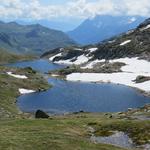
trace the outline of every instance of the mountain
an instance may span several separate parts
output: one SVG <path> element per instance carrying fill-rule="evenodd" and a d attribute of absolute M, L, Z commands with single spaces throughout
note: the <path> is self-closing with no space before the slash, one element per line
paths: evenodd
<path fill-rule="evenodd" d="M 102 16 L 97 16 L 94 18 L 85 20 L 82 24 L 72 31 L 69 31 L 68 34 L 72 39 L 79 43 L 84 45 L 87 44 L 96 43 L 104 40 L 116 35 L 127 31 L 136 27 L 142 22 L 146 19 L 146 18 L 138 16 L 118 16 L 100 15 Z"/>
<path fill-rule="evenodd" d="M 31 21 L 25 20 L 16 20 L 16 22 L 22 25 L 26 25 L 39 24 L 43 26 L 51 29 L 60 30 L 64 32 L 70 31 L 71 30 L 75 28 L 79 25 L 81 21 L 77 20 L 47 20 L 41 19 L 43 20 L 35 20 Z"/>
<path fill-rule="evenodd" d="M 13 52 L 22 53 L 42 54 L 44 52 L 49 49 L 57 48 L 58 47 L 62 47 L 75 44 L 75 42 L 69 38 L 66 34 L 60 31 L 47 28 L 42 26 L 38 24 L 32 25 L 22 25 L 15 23 L 17 22 L 12 22 L 8 23 L 0 22 L 0 47 L 3 48 L 13 51 Z"/>
<path fill-rule="evenodd" d="M 54 49 L 54 50 L 50 52 L 50 51 L 42 55 L 44 57 L 49 57 L 51 61 L 63 63 L 68 62 L 66 63 L 75 64 L 81 64 L 81 62 L 88 62 L 96 60 L 106 59 L 106 60 L 118 58 L 133 57 L 137 57 L 146 59 L 150 61 L 150 19 L 147 19 L 136 28 L 118 36 L 109 39 L 100 43 L 93 45 L 89 45 L 81 47 L 74 47 L 68 48 Z"/>

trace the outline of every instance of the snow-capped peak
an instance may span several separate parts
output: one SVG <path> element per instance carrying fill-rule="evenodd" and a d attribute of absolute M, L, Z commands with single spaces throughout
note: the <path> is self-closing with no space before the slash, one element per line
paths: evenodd
<path fill-rule="evenodd" d="M 135 17 L 131 17 L 133 18 L 129 19 L 128 23 L 130 24 L 136 21 L 137 19 Z"/>

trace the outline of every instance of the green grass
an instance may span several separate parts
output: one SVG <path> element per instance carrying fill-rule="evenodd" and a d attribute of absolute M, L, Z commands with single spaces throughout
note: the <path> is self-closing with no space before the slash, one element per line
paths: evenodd
<path fill-rule="evenodd" d="M 110 145 L 102 144 L 95 144 L 90 141 L 90 137 L 87 128 L 87 123 L 91 120 L 95 119 L 91 116 L 83 118 L 83 117 L 79 118 L 80 114 L 77 118 L 77 116 L 59 117 L 54 117 L 53 119 L 41 120 L 29 119 L 31 120 L 7 120 L 0 122 L 0 149 L 5 150 L 5 149 L 22 150 L 30 149 L 31 150 L 84 150 L 125 150 L 122 148 L 118 148 L 114 146 Z"/>
<path fill-rule="evenodd" d="M 0 64 L 4 64 L 11 63 L 18 61 L 29 60 L 36 58 L 35 56 L 29 55 L 20 55 L 13 53 L 11 53 L 4 49 L 0 48 Z"/>
<path fill-rule="evenodd" d="M 15 120 L 9 119 L 5 119 L 0 122 L 0 149 L 5 150 L 5 149 L 22 150 L 30 149 L 33 150 L 65 150 L 63 149 L 72 150 L 124 150 L 124 148 L 121 148 L 110 145 L 104 144 L 96 144 L 91 142 L 90 139 L 91 134 L 88 129 L 90 125 L 96 129 L 95 135 L 99 136 L 106 136 L 106 133 L 110 131 L 120 131 L 124 132 L 129 135 L 129 136 L 135 143 L 139 145 L 149 143 L 150 137 L 149 132 L 150 134 L 150 126 L 149 128 L 150 121 L 146 120 L 145 121 L 141 121 L 126 119 L 117 119 L 118 116 L 114 117 L 110 119 L 106 115 L 99 113 L 100 114 L 86 113 L 79 113 L 81 114 L 76 114 L 64 116 L 55 116 L 48 119 L 13 119 Z M 108 137 L 111 134 L 107 134 Z"/>
<path fill-rule="evenodd" d="M 16 106 L 16 100 L 17 98 L 20 94 L 18 90 L 20 88 L 30 89 L 38 91 L 40 87 L 40 89 L 48 89 L 50 86 L 44 78 L 39 74 L 33 71 L 29 68 L 22 69 L 18 69 L 6 67 L 2 67 L 1 65 L 0 70 L 0 118 L 11 117 L 15 117 L 18 113 L 19 112 Z M 20 74 L 24 74 L 29 78 L 27 79 L 20 79 L 9 76 L 6 72 L 8 71 L 12 71 L 13 73 Z"/>

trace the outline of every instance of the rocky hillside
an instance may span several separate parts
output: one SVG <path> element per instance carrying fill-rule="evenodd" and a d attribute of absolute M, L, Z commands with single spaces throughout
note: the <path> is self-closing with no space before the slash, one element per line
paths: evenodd
<path fill-rule="evenodd" d="M 20 25 L 14 22 L 7 23 L 1 22 L 0 23 L 0 43 L 1 47 L 9 50 L 14 52 L 21 53 L 26 53 L 41 54 L 47 50 L 49 49 L 53 49 L 57 47 L 62 47 L 75 44 L 74 43 L 73 40 L 72 40 L 64 33 L 60 31 L 55 30 L 44 27 L 38 24 L 34 25 Z"/>
<path fill-rule="evenodd" d="M 82 24 L 72 31 L 68 32 L 68 35 L 73 39 L 79 43 L 84 45 L 87 44 L 96 43 L 100 41 L 102 41 L 111 37 L 127 31 L 135 28 L 146 19 L 146 18 L 138 16 L 115 16 L 103 15 L 99 15 L 101 16 L 97 16 L 94 18 L 85 20 Z"/>
<path fill-rule="evenodd" d="M 134 30 L 131 30 L 121 35 L 115 37 L 103 42 L 94 45 L 90 45 L 82 47 L 78 47 L 64 48 L 54 49 L 53 51 L 47 52 L 43 55 L 41 56 L 50 58 L 51 61 L 63 63 L 80 64 L 99 59 L 99 60 L 103 59 L 107 59 L 107 60 L 111 59 L 129 57 L 139 57 L 144 58 L 150 61 L 150 19 L 147 19 Z"/>

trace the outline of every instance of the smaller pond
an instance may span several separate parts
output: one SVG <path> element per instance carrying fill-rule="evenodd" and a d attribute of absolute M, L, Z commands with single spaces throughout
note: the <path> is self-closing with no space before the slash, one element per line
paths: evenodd
<path fill-rule="evenodd" d="M 128 136 L 128 135 L 123 132 L 116 132 L 116 133 L 110 136 L 106 137 L 97 137 L 93 135 L 91 137 L 91 141 L 97 143 L 111 144 L 114 145 L 121 147 L 128 148 L 133 148 L 134 145 L 132 141 Z"/>

